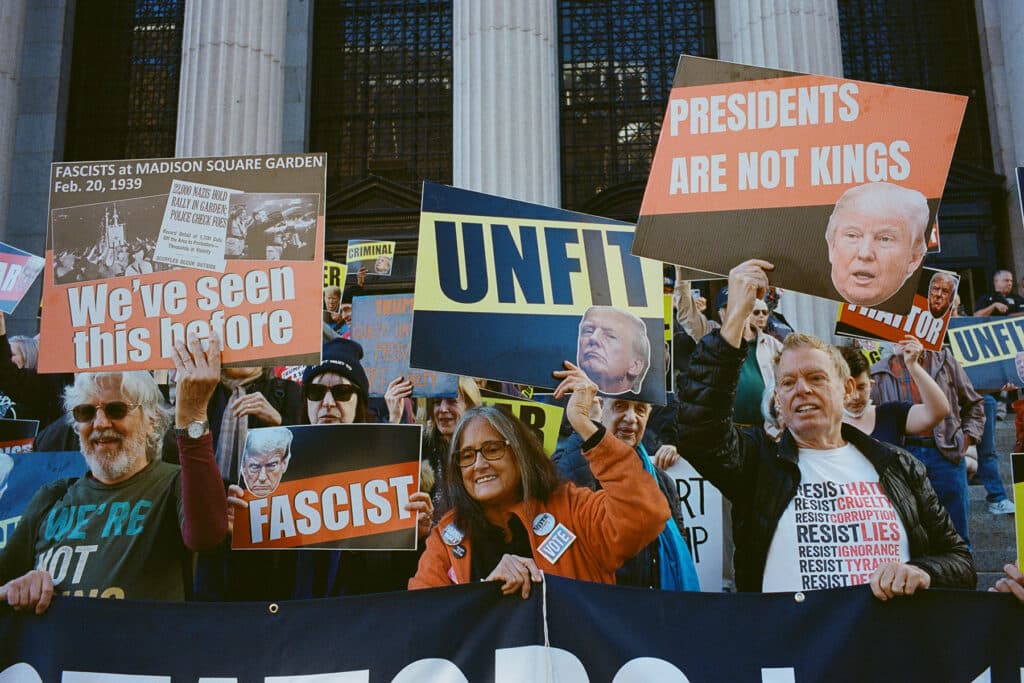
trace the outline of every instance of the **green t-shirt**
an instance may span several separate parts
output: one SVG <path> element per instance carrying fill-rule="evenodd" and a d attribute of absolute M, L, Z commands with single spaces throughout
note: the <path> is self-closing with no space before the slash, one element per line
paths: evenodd
<path fill-rule="evenodd" d="M 64 480 L 47 485 L 32 498 L 0 558 L 0 583 L 19 577 L 34 568 L 49 570 L 58 595 L 165 600 L 183 600 L 190 589 L 191 557 L 182 540 L 183 509 L 181 500 L 180 467 L 155 460 L 130 480 L 108 486 L 87 475 L 69 484 Z"/>
<path fill-rule="evenodd" d="M 747 356 L 742 366 L 734 403 L 734 421 L 739 424 L 754 425 L 760 425 L 764 422 L 761 410 L 761 403 L 765 385 L 756 356 L 757 346 L 756 341 L 749 344 Z"/>

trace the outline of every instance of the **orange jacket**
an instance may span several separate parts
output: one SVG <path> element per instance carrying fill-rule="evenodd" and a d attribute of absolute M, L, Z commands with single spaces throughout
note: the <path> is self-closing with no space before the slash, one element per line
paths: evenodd
<path fill-rule="evenodd" d="M 541 571 L 562 577 L 614 584 L 616 570 L 658 536 L 670 518 L 668 505 L 654 478 L 647 473 L 633 449 L 607 431 L 598 444 L 583 454 L 588 458 L 593 473 L 604 489 L 596 492 L 567 482 L 554 491 L 547 502 L 535 501 L 529 510 L 522 500 L 509 510 L 519 518 L 528 533 L 534 560 Z M 416 574 L 409 581 L 409 589 L 428 588 L 470 582 L 472 543 L 468 537 L 449 545 L 441 538 L 446 528 L 454 530 L 454 511 L 449 511 L 432 530 Z M 576 538 L 553 564 L 537 549 L 550 534 L 538 535 L 534 529 L 534 521 L 541 513 L 551 513 L 555 524 L 564 525 Z M 452 551 L 456 545 L 466 550 L 461 559 Z"/>

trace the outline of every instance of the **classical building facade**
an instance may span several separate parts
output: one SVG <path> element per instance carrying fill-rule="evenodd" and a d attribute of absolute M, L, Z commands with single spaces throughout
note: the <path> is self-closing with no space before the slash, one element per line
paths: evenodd
<path fill-rule="evenodd" d="M 0 239 L 39 254 L 44 248 L 49 170 L 52 161 L 302 151 L 328 152 L 328 256 L 342 258 L 347 239 L 391 234 L 400 244 L 390 289 L 410 291 L 415 267 L 419 183 L 425 179 L 633 221 L 636 217 L 676 61 L 682 53 L 968 95 L 969 104 L 940 213 L 944 249 L 928 263 L 962 272 L 965 302 L 986 290 L 993 269 L 1006 266 L 1024 275 L 1024 234 L 1013 169 L 1024 160 L 1024 93 L 1014 86 L 1024 71 L 1024 4 L 1015 0 L 792 0 L 768 3 L 751 0 L 109 0 L 7 0 L 0 4 Z M 799 327 L 828 335 L 834 319 L 834 304 L 792 294 L 784 298 L 785 311 Z M 35 309 L 30 299 L 12 320 L 12 330 L 33 332 Z"/>

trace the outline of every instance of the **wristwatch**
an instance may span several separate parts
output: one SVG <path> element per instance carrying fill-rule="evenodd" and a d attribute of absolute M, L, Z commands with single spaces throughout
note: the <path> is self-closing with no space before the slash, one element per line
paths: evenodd
<path fill-rule="evenodd" d="M 188 437 L 194 439 L 198 439 L 209 432 L 209 421 L 197 421 L 199 420 L 190 422 L 185 428 L 175 428 L 175 433 L 177 437 Z"/>

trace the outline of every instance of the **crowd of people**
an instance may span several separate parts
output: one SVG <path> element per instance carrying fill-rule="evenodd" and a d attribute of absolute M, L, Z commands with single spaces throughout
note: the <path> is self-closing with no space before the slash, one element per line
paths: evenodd
<path fill-rule="evenodd" d="M 544 574 L 660 590 L 700 590 L 675 481 L 663 470 L 684 457 L 730 501 L 727 577 L 743 592 L 801 591 L 864 584 L 882 601 L 932 587 L 975 589 L 977 581 L 967 521 L 967 455 L 975 451 L 993 515 L 1014 511 L 999 478 L 994 436 L 995 408 L 1004 396 L 977 393 L 950 351 L 927 351 L 911 336 L 873 366 L 855 345 L 837 347 L 794 330 L 776 309 L 780 294 L 768 285 L 773 264 L 752 259 L 733 268 L 712 312 L 677 270 L 673 294 L 679 373 L 676 393 L 667 406 L 654 406 L 620 395 L 643 381 L 644 368 L 626 374 L 630 386 L 590 375 L 587 353 L 552 370 L 553 399 L 566 407 L 562 433 L 554 453 L 547 453 L 534 431 L 511 414 L 483 404 L 479 382 L 463 376 L 453 396 L 416 400 L 408 378 L 394 377 L 382 399 L 371 400 L 361 345 L 350 339 L 352 310 L 335 287 L 325 291 L 323 360 L 303 370 L 300 384 L 260 367 L 221 367 L 220 340 L 190 337 L 175 344 L 173 390 L 145 371 L 42 375 L 34 371 L 37 344 L 32 338 L 8 338 L 0 316 L 0 387 L 16 404 L 19 416 L 40 420 L 37 450 L 80 449 L 89 468 L 84 477 L 50 483 L 32 499 L 0 555 L 0 598 L 15 608 L 43 612 L 56 594 L 162 600 L 282 600 L 373 593 L 493 580 L 504 594 L 526 597 Z M 373 422 L 425 424 L 419 489 L 404 507 L 417 518 L 420 546 L 410 551 L 294 550 L 234 551 L 230 542 L 236 516 L 253 498 L 274 492 L 291 461 L 290 432 L 260 432 L 267 443 L 256 455 L 245 448 L 252 428 Z M 1024 298 L 1012 294 L 1013 274 L 999 272 L 993 293 L 976 303 L 976 315 L 1024 313 Z M 1010 565 L 994 589 L 1024 598 L 1024 575 Z M 594 309 L 586 335 L 601 337 L 603 311 Z"/>

